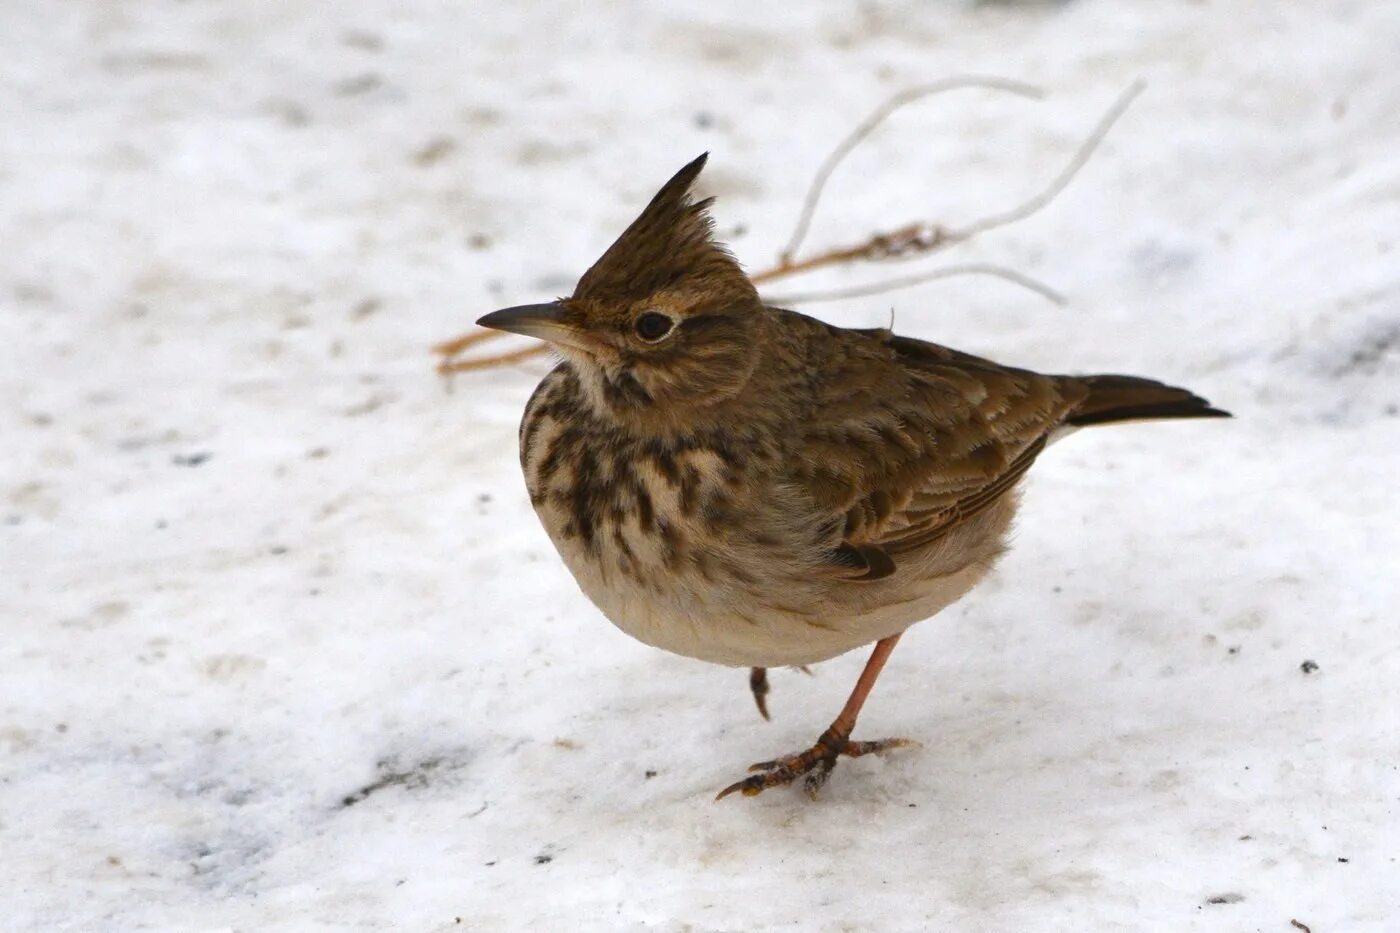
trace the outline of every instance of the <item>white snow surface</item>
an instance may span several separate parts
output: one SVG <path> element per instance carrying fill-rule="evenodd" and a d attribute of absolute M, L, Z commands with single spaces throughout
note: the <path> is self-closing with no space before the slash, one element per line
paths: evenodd
<path fill-rule="evenodd" d="M 0 4 L 0 928 L 7 930 L 595 929 L 1172 930 L 1400 930 L 1400 502 L 1394 490 L 1400 439 L 1400 5 L 1392 2 L 706 3 L 601 4 L 116 2 Z M 1065 309 L 995 279 L 965 279 L 804 309 L 845 326 L 895 324 L 903 332 L 1045 371 L 1132 371 L 1189 386 L 1238 418 L 1084 431 L 1048 452 L 1030 474 L 1014 547 L 992 580 L 902 641 L 865 710 L 859 734 L 913 736 L 922 747 L 840 765 L 818 802 L 793 789 L 712 802 L 749 762 L 806 747 L 836 712 L 864 660 L 858 651 L 804 674 L 774 670 L 771 724 L 757 718 L 743 673 L 661 654 L 615 631 L 579 593 L 530 510 L 517 465 L 515 425 L 546 360 L 439 381 L 426 349 L 490 309 L 564 294 L 667 176 L 703 149 L 720 230 L 751 269 L 770 265 L 788 234 L 810 173 L 838 138 L 894 90 L 968 72 L 1031 80 L 1050 92 L 1039 104 L 975 90 L 929 99 L 896 115 L 833 178 L 808 244 L 816 250 L 921 218 L 955 225 L 1010 206 L 1051 179 L 1104 109 L 1136 78 L 1150 86 L 1064 196 L 1032 219 L 925 262 L 1003 262 L 1066 293 Z M 855 283 L 895 269 L 838 270 L 773 292 Z"/>

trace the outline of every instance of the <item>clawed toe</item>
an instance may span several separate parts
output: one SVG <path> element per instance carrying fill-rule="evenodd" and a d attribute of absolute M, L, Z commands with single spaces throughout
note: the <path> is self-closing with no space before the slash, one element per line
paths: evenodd
<path fill-rule="evenodd" d="M 887 751 L 898 748 L 913 747 L 919 745 L 916 741 L 904 738 L 889 738 L 880 740 L 859 742 L 848 742 L 842 754 L 848 757 L 858 757 L 869 754 L 882 754 Z"/>
<path fill-rule="evenodd" d="M 788 784 L 805 775 L 804 790 L 813 800 L 827 781 L 840 756 L 860 757 L 914 744 L 910 740 L 895 738 L 872 741 L 851 741 L 841 736 L 828 733 L 822 736 L 815 745 L 803 752 L 786 757 L 756 763 L 749 767 L 750 776 L 728 786 L 717 795 L 716 801 L 738 791 L 744 796 L 756 796 L 771 787 Z"/>
<path fill-rule="evenodd" d="M 750 673 L 750 688 L 759 713 L 764 720 L 770 720 L 766 702 L 766 697 L 770 690 L 767 678 L 767 669 L 762 667 L 753 667 Z"/>

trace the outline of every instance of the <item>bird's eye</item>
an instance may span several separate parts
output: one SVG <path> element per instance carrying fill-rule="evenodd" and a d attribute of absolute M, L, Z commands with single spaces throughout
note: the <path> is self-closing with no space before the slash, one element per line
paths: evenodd
<path fill-rule="evenodd" d="M 674 322 L 667 316 L 658 312 L 649 311 L 640 315 L 634 322 L 634 330 L 640 338 L 649 342 L 654 342 L 666 336 L 671 330 Z"/>

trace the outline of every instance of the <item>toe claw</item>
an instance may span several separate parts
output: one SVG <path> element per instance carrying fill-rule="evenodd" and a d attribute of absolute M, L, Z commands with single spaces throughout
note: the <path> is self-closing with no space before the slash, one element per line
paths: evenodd
<path fill-rule="evenodd" d="M 760 794 L 768 785 L 764 775 L 756 775 L 734 783 L 719 792 L 715 799 L 717 801 L 735 792 L 739 792 L 746 797 L 751 797 Z"/>
<path fill-rule="evenodd" d="M 733 783 L 722 790 L 716 795 L 715 800 L 718 801 L 737 791 L 743 790 L 747 782 L 746 780 Z"/>
<path fill-rule="evenodd" d="M 821 760 L 819 767 L 807 775 L 804 781 L 804 791 L 810 799 L 816 800 L 820 791 L 827 781 L 835 766 L 837 760 L 833 757 Z"/>

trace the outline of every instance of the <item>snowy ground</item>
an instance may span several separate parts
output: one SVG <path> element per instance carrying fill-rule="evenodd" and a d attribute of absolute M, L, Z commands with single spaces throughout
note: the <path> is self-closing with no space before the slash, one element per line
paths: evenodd
<path fill-rule="evenodd" d="M 1400 930 L 1400 509 L 1393 486 L 1400 443 L 1400 6 L 1392 2 L 797 3 L 761 16 L 755 3 L 615 4 L 609 12 L 479 3 L 0 3 L 0 878 L 0 929 L 844 929 L 1088 930 Z M 1064 310 L 996 280 L 961 280 L 811 311 L 845 324 L 881 325 L 894 307 L 901 330 L 1035 368 L 1135 371 L 1184 383 L 1238 413 L 1236 422 L 1125 427 L 1081 434 L 1050 452 L 1033 471 L 1016 547 L 992 583 L 904 640 L 866 710 L 864 732 L 921 737 L 922 749 L 841 765 L 818 804 L 793 791 L 711 802 L 748 762 L 806 745 L 837 710 L 863 658 L 774 675 L 773 723 L 756 718 L 742 673 L 668 657 L 625 639 L 580 596 L 528 509 L 516 463 L 514 424 L 543 363 L 438 382 L 425 349 L 491 308 L 562 293 L 673 169 L 708 148 L 721 227 L 751 267 L 772 261 L 819 157 L 891 90 L 965 71 L 1033 80 L 1054 92 L 1041 104 L 964 91 L 902 112 L 835 177 L 812 237 L 817 247 L 917 218 L 956 223 L 1012 204 L 1051 177 L 1111 99 L 1138 76 L 1151 86 L 1077 182 L 1043 214 L 944 259 L 1005 262 L 1067 293 Z"/>

